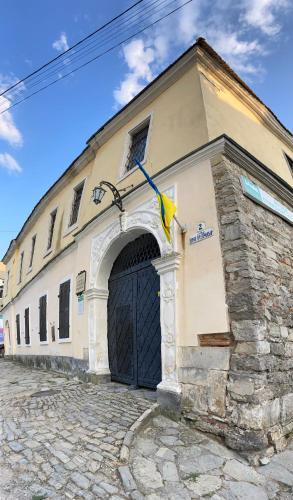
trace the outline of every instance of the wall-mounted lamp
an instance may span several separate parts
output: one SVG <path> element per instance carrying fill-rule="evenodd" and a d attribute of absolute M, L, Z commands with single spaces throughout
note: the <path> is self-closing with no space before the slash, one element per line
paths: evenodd
<path fill-rule="evenodd" d="M 123 212 L 124 212 L 122 201 L 120 193 L 124 192 L 128 189 L 133 187 L 133 185 L 131 185 L 123 189 L 119 190 L 111 183 L 107 181 L 101 181 L 100 184 L 93 189 L 93 196 L 92 198 L 94 203 L 97 205 L 101 202 L 107 190 L 102 187 L 103 185 L 107 187 L 111 190 L 112 193 L 114 198 L 112 202 L 112 205 L 116 205 L 122 213 Z"/>

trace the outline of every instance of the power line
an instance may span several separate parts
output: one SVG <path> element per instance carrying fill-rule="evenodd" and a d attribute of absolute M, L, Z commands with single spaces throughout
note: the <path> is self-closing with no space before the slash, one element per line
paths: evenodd
<path fill-rule="evenodd" d="M 27 96 L 12 104 L 0 113 L 0 115 L 11 109 L 35 95 L 48 88 L 58 82 L 66 78 L 98 59 L 127 42 L 136 36 L 140 34 L 149 29 L 164 19 L 165 19 L 182 8 L 193 0 L 186 0 L 186 1 L 166 14 L 162 16 L 128 36 L 122 40 L 103 51 L 94 57 L 83 63 L 67 73 L 63 75 L 58 76 L 58 78 L 47 84 L 42 87 L 34 92 L 31 93 Z M 63 53 L 58 56 L 48 63 L 32 73 L 20 81 L 16 84 L 5 91 L 4 93 L 21 84 L 31 76 L 36 75 L 36 73 L 47 67 L 50 63 L 55 61 L 81 43 L 82 40 Z M 31 86 L 34 86 L 43 82 L 40 80 Z M 97 30 L 92 34 L 95 34 L 103 28 L 99 28 L 99 30 Z M 84 40 L 88 39 L 91 35 L 88 35 Z M 108 26 L 111 22 L 110 20 L 107 24 Z M 137 2 L 135 5 L 141 2 Z M 0 96 L 3 95 L 3 92 Z M 115 19 L 117 19 L 117 15 Z"/>
<path fill-rule="evenodd" d="M 81 59 L 92 52 L 106 44 L 109 41 L 114 38 L 114 39 L 123 34 L 124 24 L 126 25 L 126 30 L 135 26 L 138 27 L 141 21 L 135 19 L 140 16 L 142 12 L 137 12 L 128 18 L 127 23 L 123 23 L 117 28 L 111 30 L 114 31 L 114 37 L 111 33 L 105 33 L 106 37 L 104 37 L 104 40 L 93 40 L 84 47 L 79 48 L 78 50 L 73 52 L 73 55 L 68 57 L 63 60 L 56 61 L 53 65 L 53 70 L 50 66 L 41 72 L 40 79 L 32 82 L 31 84 L 30 82 L 39 76 L 37 73 L 29 82 L 29 88 L 35 87 L 36 86 L 43 81 L 43 75 L 45 79 L 49 79 L 51 76 L 60 72 L 60 69 L 64 69 L 64 65 L 66 66 Z M 155 8 L 159 8 L 159 11 L 166 8 L 166 3 L 168 4 L 176 2 L 178 3 L 178 0 L 164 0 Z M 159 2 L 156 0 L 152 4 L 148 4 L 147 8 L 141 10 L 146 16 L 149 12 L 156 13 L 155 9 L 150 10 L 149 7 Z M 133 19 L 135 22 L 128 23 L 129 19 Z"/>
<path fill-rule="evenodd" d="M 137 2 L 128 8 L 97 29 L 66 50 L 37 69 L 5 90 L 0 94 L 0 98 L 2 96 L 19 85 L 25 82 L 29 78 L 55 61 L 59 59 L 67 53 L 71 51 L 82 43 L 87 40 L 118 19 L 131 10 L 139 4 L 145 0 L 138 0 Z"/>

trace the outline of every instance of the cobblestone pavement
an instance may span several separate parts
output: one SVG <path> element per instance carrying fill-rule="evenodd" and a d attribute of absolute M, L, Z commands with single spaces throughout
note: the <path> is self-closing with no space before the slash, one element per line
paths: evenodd
<path fill-rule="evenodd" d="M 69 380 L 55 373 L 30 369 L 16 363 L 0 360 L 0 500 L 40 500 L 45 498 L 62 499 L 82 499 L 91 500 L 97 498 L 125 498 L 118 471 L 120 450 L 125 434 L 133 423 L 149 408 L 153 405 L 152 401 L 139 397 L 141 392 L 127 390 L 125 386 L 114 384 L 95 385 L 82 383 L 76 380 Z"/>
<path fill-rule="evenodd" d="M 273 458 L 269 464 L 258 467 L 249 466 L 245 459 L 223 445 L 220 441 L 203 433 L 198 432 L 183 424 L 174 422 L 162 416 L 157 416 L 150 421 L 145 429 L 135 438 L 131 450 L 129 467 L 123 467 L 119 469 L 127 492 L 134 488 L 140 491 L 141 496 L 135 495 L 136 499 L 145 498 L 152 500 L 168 499 L 175 500 L 187 500 L 195 498 L 208 498 L 214 500 L 265 500 L 269 499 L 288 500 L 293 500 L 293 442 L 286 450 Z"/>
<path fill-rule="evenodd" d="M 121 463 L 120 452 L 123 441 L 130 434 L 129 429 L 153 403 L 147 391 L 129 391 L 126 387 L 114 383 L 97 386 L 66 378 L 55 373 L 29 369 L 15 363 L 0 360 L 0 500 L 84 499 L 89 500 L 100 498 L 115 500 L 123 499 L 140 500 L 146 498 L 150 500 L 168 499 L 175 500 L 198 498 L 210 498 L 214 500 L 264 500 L 268 499 L 293 500 L 293 443 L 283 452 L 273 458 L 269 464 L 261 467 L 250 467 L 245 460 L 213 438 L 194 430 L 182 423 L 177 423 L 160 415 L 149 421 L 132 442 L 129 463 Z"/>

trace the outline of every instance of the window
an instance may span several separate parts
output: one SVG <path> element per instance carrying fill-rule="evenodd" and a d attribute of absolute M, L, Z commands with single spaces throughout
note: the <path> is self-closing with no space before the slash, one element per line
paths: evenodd
<path fill-rule="evenodd" d="M 26 308 L 25 311 L 24 315 L 25 325 L 25 344 L 28 345 L 30 344 L 30 329 L 29 322 L 29 308 Z"/>
<path fill-rule="evenodd" d="M 293 176 L 293 161 L 286 153 L 285 155 L 286 159 L 289 165 L 289 167 L 291 171 L 291 172 Z"/>
<path fill-rule="evenodd" d="M 29 267 L 30 268 L 32 267 L 34 255 L 36 239 L 36 235 L 35 234 L 32 238 L 31 251 Z"/>
<path fill-rule="evenodd" d="M 70 301 L 70 280 L 68 280 L 60 285 L 59 290 L 59 339 L 69 339 L 69 331 Z"/>
<path fill-rule="evenodd" d="M 24 252 L 21 252 L 20 260 L 19 275 L 19 284 L 22 280 L 22 272 L 23 266 Z"/>
<path fill-rule="evenodd" d="M 49 233 L 47 246 L 47 250 L 51 249 L 53 237 L 55 224 L 56 220 L 57 213 L 57 209 L 50 214 L 50 220 Z"/>
<path fill-rule="evenodd" d="M 79 211 L 81 200 L 84 185 L 84 181 L 74 189 L 74 195 L 71 213 L 70 221 L 69 226 L 71 226 L 77 222 Z"/>
<path fill-rule="evenodd" d="M 8 292 L 9 282 L 10 274 L 10 270 L 8 270 L 7 275 L 6 285 L 5 290 L 5 296 L 7 296 Z"/>
<path fill-rule="evenodd" d="M 141 162 L 144 161 L 146 147 L 149 128 L 149 121 L 143 124 L 139 129 L 135 129 L 130 135 L 130 144 L 129 153 L 127 158 L 126 169 L 127 172 L 134 168 L 136 164 L 134 160 L 136 159 Z"/>
<path fill-rule="evenodd" d="M 20 316 L 18 313 L 16 316 L 16 331 L 17 341 L 17 345 L 20 345 L 21 344 L 20 327 Z"/>
<path fill-rule="evenodd" d="M 46 342 L 47 340 L 47 296 L 45 295 L 39 298 L 39 328 L 40 342 Z"/>

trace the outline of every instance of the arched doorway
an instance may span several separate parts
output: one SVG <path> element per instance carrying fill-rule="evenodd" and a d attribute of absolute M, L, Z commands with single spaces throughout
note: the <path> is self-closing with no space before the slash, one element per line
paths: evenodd
<path fill-rule="evenodd" d="M 162 378 L 161 363 L 161 338 L 160 315 L 160 278 L 151 262 L 160 256 L 160 250 L 155 237 L 148 233 L 140 236 L 126 245 L 115 260 L 109 279 L 108 322 L 108 343 L 109 363 L 112 380 L 143 387 L 154 388 L 160 383 Z"/>

